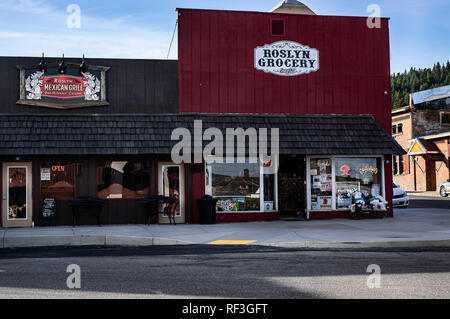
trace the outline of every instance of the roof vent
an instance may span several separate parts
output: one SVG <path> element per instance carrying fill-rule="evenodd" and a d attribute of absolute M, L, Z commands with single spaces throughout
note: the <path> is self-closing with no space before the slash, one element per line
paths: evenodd
<path fill-rule="evenodd" d="M 294 14 L 311 15 L 315 15 L 315 13 L 308 7 L 304 4 L 296 0 L 283 0 L 276 6 L 270 11 L 273 13 L 281 13 Z"/>
<path fill-rule="evenodd" d="M 277 35 L 281 36 L 284 35 L 284 20 L 275 20 L 275 19 L 271 21 L 272 25 L 272 35 Z"/>

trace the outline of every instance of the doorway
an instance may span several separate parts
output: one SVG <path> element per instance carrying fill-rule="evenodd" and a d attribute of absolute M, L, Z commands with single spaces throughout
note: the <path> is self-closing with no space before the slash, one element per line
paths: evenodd
<path fill-rule="evenodd" d="M 32 209 L 32 164 L 27 162 L 28 163 L 3 163 L 2 170 L 3 177 L 2 186 L 2 225 L 5 227 L 31 227 L 33 214 Z"/>
<path fill-rule="evenodd" d="M 280 219 L 289 218 L 305 217 L 306 199 L 306 178 L 305 180 L 306 172 L 306 159 L 304 156 L 294 155 L 280 155 L 278 175 L 278 195 L 279 215 Z"/>
<path fill-rule="evenodd" d="M 185 223 L 184 179 L 184 167 L 185 166 L 171 163 L 158 163 L 158 189 L 159 195 L 167 196 L 175 198 L 177 200 L 178 204 L 176 209 L 175 218 L 176 223 Z M 160 215 L 159 218 L 159 223 L 170 223 L 168 216 Z"/>

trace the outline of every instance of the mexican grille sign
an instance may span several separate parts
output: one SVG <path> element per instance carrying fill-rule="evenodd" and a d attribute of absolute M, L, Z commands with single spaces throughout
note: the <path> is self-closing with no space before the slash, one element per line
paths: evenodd
<path fill-rule="evenodd" d="M 18 66 L 20 73 L 20 98 L 18 104 L 65 109 L 85 107 L 110 105 L 106 99 L 106 72 L 110 67 L 90 66 L 88 70 L 80 74 L 78 65 L 67 63 L 67 70 L 66 74 L 59 74 L 57 66 L 50 64 L 46 73 L 32 67 Z"/>
<path fill-rule="evenodd" d="M 255 48 L 255 69 L 282 76 L 296 76 L 302 74 L 307 74 L 319 70 L 319 50 L 291 41 L 281 41 Z"/>

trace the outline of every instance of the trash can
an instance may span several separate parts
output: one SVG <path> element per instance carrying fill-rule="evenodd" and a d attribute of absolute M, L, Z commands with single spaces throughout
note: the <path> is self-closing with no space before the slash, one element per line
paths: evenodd
<path fill-rule="evenodd" d="M 199 212 L 199 216 L 200 224 L 215 224 L 216 222 L 216 207 L 217 199 L 216 199 L 209 195 L 204 195 L 203 197 L 198 200 Z"/>

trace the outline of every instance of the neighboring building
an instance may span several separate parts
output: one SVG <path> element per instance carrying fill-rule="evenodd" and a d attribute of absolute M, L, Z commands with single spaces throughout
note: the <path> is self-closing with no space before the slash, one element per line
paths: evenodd
<path fill-rule="evenodd" d="M 411 94 L 409 106 L 398 109 L 392 111 L 392 133 L 397 142 L 407 151 L 407 155 L 393 157 L 393 164 L 394 182 L 407 191 L 438 191 L 439 185 L 450 178 L 449 162 L 450 152 L 450 85 Z"/>
<path fill-rule="evenodd" d="M 9 57 L 0 58 L 0 152 L 3 201 L 2 222 L 5 227 L 40 225 L 67 225 L 72 223 L 72 213 L 68 204 L 75 197 L 86 195 L 107 199 L 100 219 L 107 224 L 144 223 L 142 198 L 156 194 L 170 195 L 178 199 L 177 223 L 199 223 L 197 200 L 206 193 L 218 198 L 217 222 L 275 220 L 282 214 L 305 212 L 308 218 L 350 218 L 348 191 L 356 188 L 366 192 L 380 194 L 392 203 L 392 155 L 405 153 L 391 136 L 389 50 L 388 18 L 381 18 L 381 28 L 368 29 L 364 17 L 347 17 L 208 10 L 179 9 L 179 61 L 99 59 L 90 59 L 80 65 L 81 59 L 49 59 Z M 195 136 L 201 120 L 200 134 L 213 127 L 225 137 L 228 129 L 279 129 L 279 170 L 274 174 L 268 173 L 275 162 L 267 161 L 251 163 L 248 144 L 237 149 L 246 159 L 245 163 L 172 163 L 171 152 L 178 141 L 171 138 L 175 129 L 186 128 L 193 136 L 192 146 L 201 148 L 211 142 L 203 136 Z M 44 218 L 43 203 L 52 198 L 56 198 L 56 216 L 51 220 Z M 80 222 L 92 224 L 97 221 L 86 214 Z M 280 7 L 296 5 L 294 1 L 288 1 Z M 390 207 L 383 215 L 392 216 L 393 212 Z M 168 218 L 160 215 L 159 222 L 168 222 Z"/>

